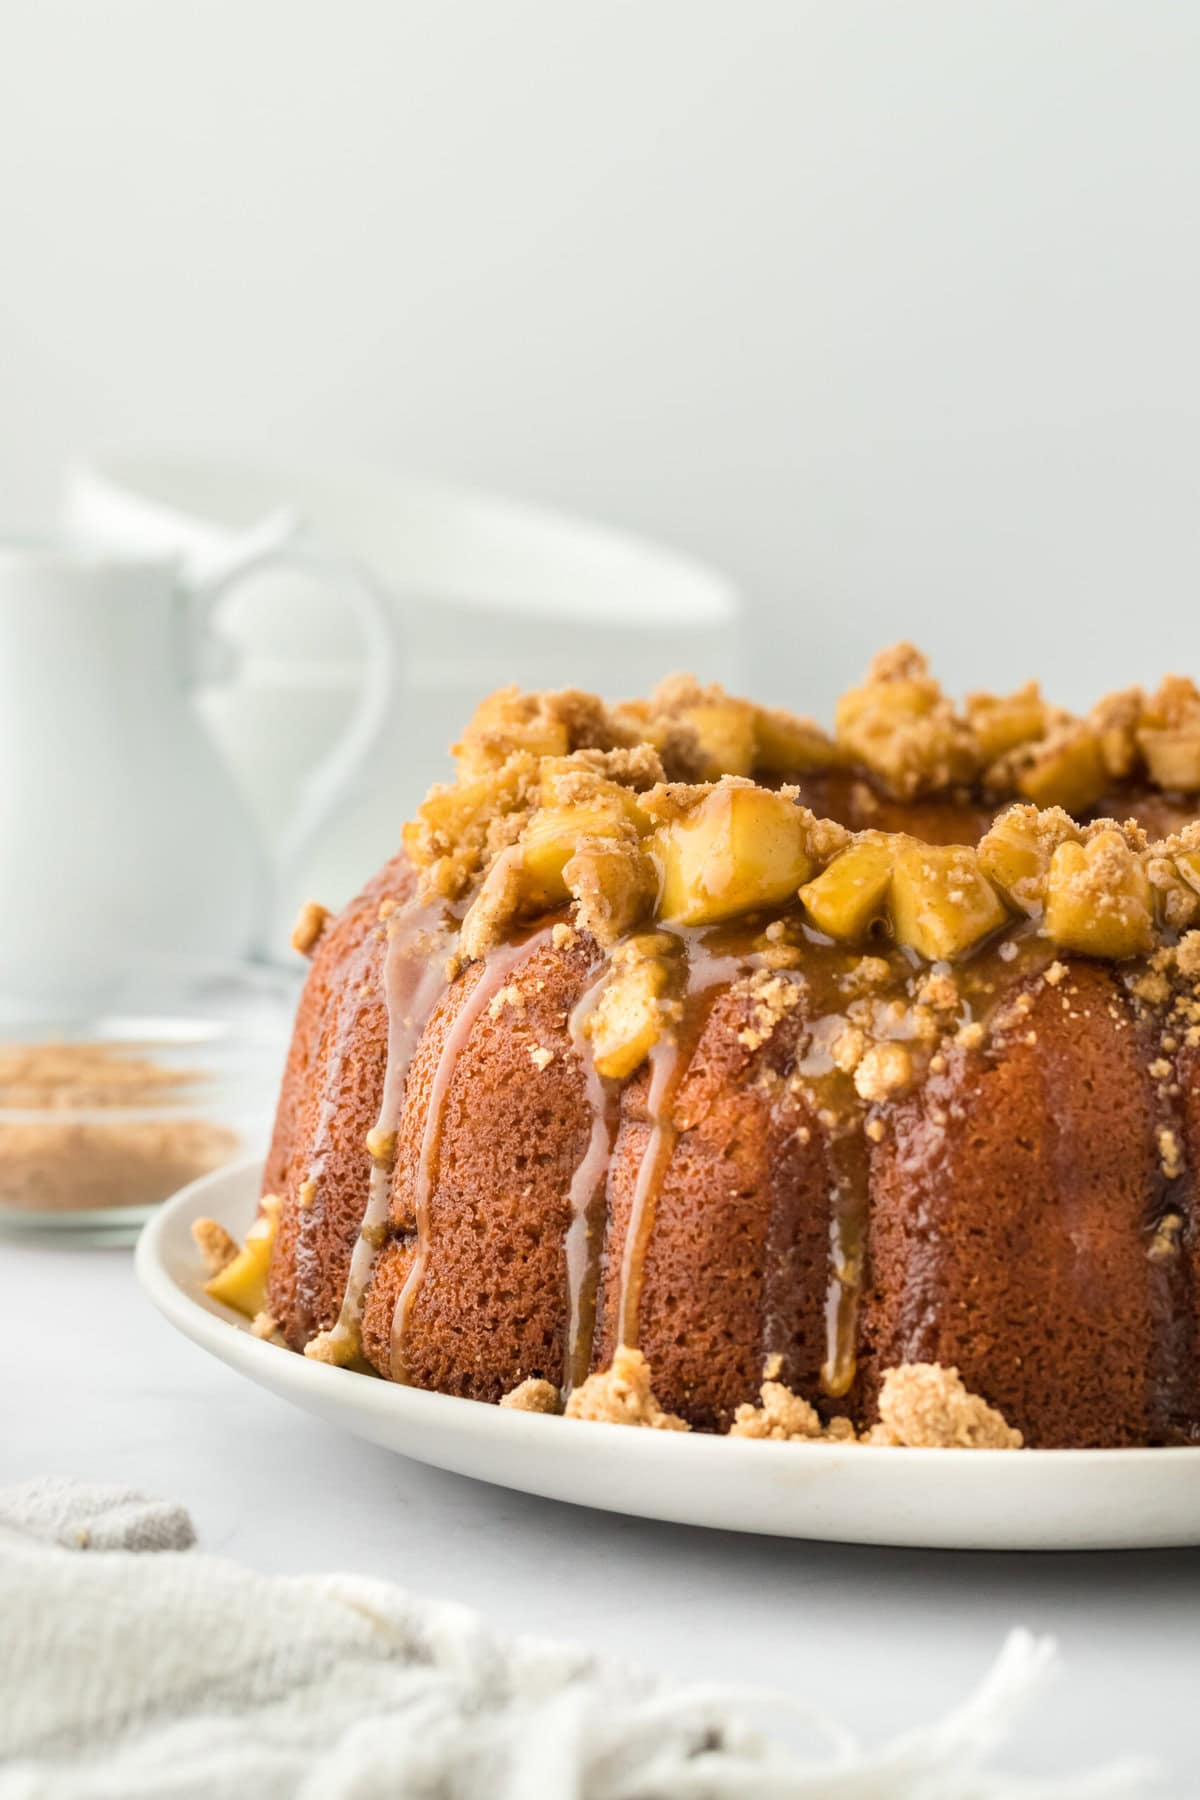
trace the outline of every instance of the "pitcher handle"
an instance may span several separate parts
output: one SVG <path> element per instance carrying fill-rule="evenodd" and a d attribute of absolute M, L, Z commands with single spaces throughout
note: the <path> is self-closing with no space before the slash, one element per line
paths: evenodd
<path fill-rule="evenodd" d="M 368 569 L 358 559 L 314 534 L 296 509 L 282 509 L 269 515 L 215 556 L 190 559 L 185 572 L 192 600 L 197 667 L 212 669 L 212 654 L 217 645 L 210 623 L 217 604 L 240 582 L 269 570 L 289 569 L 327 581 L 353 613 L 365 654 L 364 677 L 358 702 L 342 734 L 304 779 L 296 808 L 275 845 L 275 887 L 285 886 L 332 813 L 350 790 L 383 736 L 399 691 L 400 639 L 395 609 Z M 263 942 L 274 907 L 268 902 L 257 933 L 259 953 L 271 954 Z"/>

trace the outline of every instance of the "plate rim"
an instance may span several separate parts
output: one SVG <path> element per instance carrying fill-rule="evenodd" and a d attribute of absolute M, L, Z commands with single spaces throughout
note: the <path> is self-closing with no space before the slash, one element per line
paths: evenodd
<path fill-rule="evenodd" d="M 314 1361 L 252 1335 L 248 1322 L 228 1308 L 188 1292 L 173 1271 L 164 1247 L 168 1235 L 187 1215 L 198 1216 L 200 1202 L 218 1194 L 229 1204 L 245 1205 L 242 1187 L 263 1171 L 263 1158 L 255 1153 L 191 1182 L 160 1205 L 139 1234 L 135 1255 L 136 1276 L 143 1291 L 163 1316 L 189 1339 L 227 1363 L 258 1365 L 266 1375 L 281 1354 L 289 1357 L 289 1376 L 282 1383 L 267 1378 L 270 1389 L 305 1387 L 333 1402 L 357 1394 L 356 1406 L 417 1423 L 423 1418 L 458 1422 L 464 1430 L 518 1446 L 521 1441 L 586 1423 L 505 1408 L 470 1399 L 398 1384 Z M 928 1473 L 951 1463 L 960 1481 L 1029 1484 L 1032 1468 L 1079 1471 L 1134 1467 L 1193 1466 L 1200 1476 L 1200 1446 L 999 1450 L 804 1443 L 734 1439 L 718 1433 L 638 1431 L 613 1423 L 586 1421 L 589 1433 L 598 1433 L 628 1461 L 657 1463 L 711 1457 L 719 1444 L 721 1457 L 745 1464 L 767 1456 L 826 1466 L 850 1461 L 861 1469 L 917 1467 Z"/>

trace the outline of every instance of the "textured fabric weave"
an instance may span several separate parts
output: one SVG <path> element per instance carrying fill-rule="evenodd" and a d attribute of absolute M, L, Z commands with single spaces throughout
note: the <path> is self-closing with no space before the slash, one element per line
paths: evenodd
<path fill-rule="evenodd" d="M 809 1755 L 780 1744 L 771 1723 L 806 1716 L 777 1696 L 673 1688 L 578 1649 L 499 1637 L 470 1611 L 353 1576 L 270 1578 L 194 1551 L 191 1523 L 182 1508 L 116 1489 L 47 1481 L 0 1492 L 0 1800 L 392 1800 L 723 1800 L 727 1796 L 812 1800 L 1123 1800 L 1142 1791 L 1140 1771 L 1129 1766 L 1068 1781 L 1022 1781 L 983 1771 L 1028 1700 L 1042 1688 L 1053 1659 L 1053 1645 L 1015 1632 L 977 1692 L 945 1719 L 879 1749 L 862 1750 L 845 1729 L 808 1718 Z"/>

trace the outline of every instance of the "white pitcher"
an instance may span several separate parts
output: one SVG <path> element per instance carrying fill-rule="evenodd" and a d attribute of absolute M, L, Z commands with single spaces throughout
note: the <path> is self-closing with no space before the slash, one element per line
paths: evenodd
<path fill-rule="evenodd" d="M 0 540 L 0 988 L 60 999 L 85 957 L 101 967 L 105 956 L 142 950 L 234 957 L 262 951 L 273 880 L 298 856 L 365 763 L 388 718 L 396 668 L 392 613 L 361 568 L 303 538 L 295 518 L 279 516 L 246 534 L 219 567 L 183 569 L 170 559 L 131 558 L 60 541 Z M 220 643 L 208 631 L 213 605 L 232 585 L 279 563 L 312 571 L 332 584 L 369 644 L 361 700 L 345 734 L 310 777 L 297 818 L 282 822 L 275 847 L 261 843 L 233 777 L 200 721 L 191 697 L 198 683 L 220 677 Z"/>
<path fill-rule="evenodd" d="M 743 680 L 745 641 L 740 594 L 721 573 L 661 545 L 568 514 L 343 458 L 279 461 L 230 453 L 133 449 L 96 451 L 69 469 L 60 514 L 72 531 L 109 550 L 207 557 L 221 554 L 249 522 L 292 505 L 335 543 L 353 550 L 379 578 L 405 642 L 400 697 L 356 795 L 317 836 L 278 894 L 272 940 L 280 943 L 305 896 L 338 906 L 396 849 L 401 827 L 431 784 L 451 774 L 447 749 L 488 689 L 514 682 L 526 688 L 587 687 L 611 697 L 645 690 L 678 666 L 738 688 Z M 290 805 L 307 744 L 329 743 L 340 730 L 361 679 L 361 646 L 335 635 L 304 583 L 288 578 L 264 584 L 264 595 L 238 594 L 220 608 L 219 631 L 239 658 L 238 678 L 202 695 L 204 721 L 244 783 L 256 818 L 267 821 Z"/>

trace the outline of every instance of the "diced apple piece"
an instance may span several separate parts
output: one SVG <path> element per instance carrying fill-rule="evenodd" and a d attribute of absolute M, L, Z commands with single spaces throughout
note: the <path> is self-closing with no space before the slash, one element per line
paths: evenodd
<path fill-rule="evenodd" d="M 578 846 L 580 834 L 580 815 L 576 812 L 564 812 L 553 809 L 538 809 L 527 824 L 520 840 L 523 885 L 532 900 L 548 907 L 563 902 L 567 898 L 563 870 Z M 608 814 L 589 820 L 593 836 L 597 829 L 603 831 L 609 824 Z"/>
<path fill-rule="evenodd" d="M 883 833 L 864 833 L 817 877 L 800 889 L 800 898 L 817 928 L 836 940 L 853 943 L 862 939 L 884 912 L 891 884 L 895 842 Z"/>
<path fill-rule="evenodd" d="M 634 836 L 621 840 L 585 842 L 576 850 L 561 872 L 567 892 L 578 902 L 577 921 L 602 945 L 611 945 L 651 910 L 655 891 L 655 878 L 652 864 Z"/>
<path fill-rule="evenodd" d="M 920 789 L 923 774 L 915 759 L 910 767 L 909 750 L 919 738 L 914 722 L 928 720 L 938 702 L 937 690 L 921 680 L 897 678 L 884 683 L 871 683 L 845 692 L 838 701 L 835 713 L 836 738 L 843 751 L 877 775 L 899 794 L 909 797 Z"/>
<path fill-rule="evenodd" d="M 563 812 L 571 810 L 611 816 L 615 821 L 633 826 L 639 835 L 646 835 L 652 828 L 652 822 L 642 805 L 643 796 L 635 789 L 620 782 L 606 778 L 567 759 L 545 759 L 540 766 L 538 776 L 540 807 L 550 811 Z"/>
<path fill-rule="evenodd" d="M 837 760 L 837 750 L 831 739 L 812 721 L 781 710 L 759 708 L 756 714 L 755 729 L 756 733 L 755 768 L 765 774 L 780 776 L 798 775 L 829 767 Z"/>
<path fill-rule="evenodd" d="M 522 916 L 528 907 L 519 845 L 512 845 L 496 856 L 463 919 L 458 938 L 458 954 L 466 962 L 477 960 L 503 939 L 514 920 Z M 552 904 L 542 899 L 543 910 Z"/>
<path fill-rule="evenodd" d="M 1171 932 L 1184 932 L 1200 920 L 1200 854 L 1186 852 L 1174 855 L 1166 854 L 1157 846 L 1150 850 L 1146 858 L 1146 870 L 1150 885 L 1156 918 Z"/>
<path fill-rule="evenodd" d="M 1200 895 L 1200 850 L 1177 853 L 1174 858 L 1175 865 L 1182 879 Z"/>
<path fill-rule="evenodd" d="M 613 805 L 597 802 L 583 805 L 539 808 L 531 817 L 520 839 L 523 884 L 530 906 L 551 906 L 562 903 L 567 897 L 568 890 L 563 871 L 583 842 L 607 839 L 620 840 L 625 834 L 624 813 Z"/>
<path fill-rule="evenodd" d="M 678 721 L 675 716 L 657 712 L 648 701 L 640 700 L 620 703 L 611 709 L 612 724 L 617 731 L 627 733 L 631 741 L 648 744 L 660 752 L 665 751 L 678 732 Z"/>
<path fill-rule="evenodd" d="M 1200 690 L 1190 677 L 1172 675 L 1164 678 L 1157 692 L 1146 700 L 1140 723 L 1149 728 L 1181 729 L 1200 725 Z"/>
<path fill-rule="evenodd" d="M 839 736 L 844 730 L 852 733 L 862 718 L 884 715 L 896 721 L 927 715 L 938 705 L 941 698 L 940 689 L 926 674 L 899 674 L 878 680 L 870 679 L 860 687 L 846 690 L 837 702 L 836 713 Z"/>
<path fill-rule="evenodd" d="M 689 814 L 660 828 L 649 843 L 660 875 L 658 914 L 662 919 L 689 924 L 711 923 L 791 899 L 814 871 L 805 836 L 809 815 L 784 795 L 753 786 L 730 783 L 717 786 Z"/>
<path fill-rule="evenodd" d="M 1172 791 L 1193 792 L 1200 788 L 1200 692 L 1191 678 L 1167 676 L 1155 694 L 1146 701 L 1136 739 L 1152 779 L 1158 786 Z"/>
<path fill-rule="evenodd" d="M 495 777 L 485 776 L 458 786 L 438 785 L 432 788 L 418 810 L 416 818 L 405 826 L 403 835 L 406 849 L 412 859 L 423 865 L 432 860 L 440 846 L 455 844 L 464 838 L 473 825 L 489 816 L 496 808 L 499 787 Z"/>
<path fill-rule="evenodd" d="M 1030 683 L 1010 696 L 1002 697 L 981 694 L 968 697 L 965 707 L 967 719 L 979 744 L 982 763 L 990 764 L 1016 747 L 1042 737 L 1045 730 L 1045 706 L 1036 683 Z"/>
<path fill-rule="evenodd" d="M 977 854 L 982 872 L 1013 905 L 1031 915 L 1039 914 L 1044 906 L 1046 883 L 1053 854 L 1064 841 L 1082 842 L 1082 832 L 1060 807 L 1042 811 L 1032 805 L 1016 805 L 999 816 L 979 844 Z"/>
<path fill-rule="evenodd" d="M 727 697 L 718 700 L 704 701 L 685 707 L 679 717 L 696 732 L 704 758 L 703 777 L 715 781 L 723 774 L 746 777 L 753 772 L 756 746 L 755 707 L 745 701 Z"/>
<path fill-rule="evenodd" d="M 870 771 L 893 794 L 902 799 L 973 778 L 979 767 L 978 747 L 968 725 L 958 717 L 929 674 L 925 658 L 908 645 L 900 645 L 874 659 L 865 684 L 842 695 L 835 712 L 836 738 L 843 751 Z"/>
<path fill-rule="evenodd" d="M 1132 687 L 1105 695 L 1092 708 L 1087 719 L 1097 738 L 1105 767 L 1112 780 L 1124 780 L 1132 773 L 1137 759 L 1136 732 L 1142 722 L 1145 697 L 1140 687 Z"/>
<path fill-rule="evenodd" d="M 1189 792 L 1200 790 L 1200 722 L 1193 726 L 1174 729 L 1145 728 L 1138 731 L 1137 740 L 1151 779 L 1157 786 L 1168 791 Z"/>
<path fill-rule="evenodd" d="M 517 688 L 506 688 L 493 693 L 479 705 L 461 741 L 454 750 L 461 780 L 470 780 L 500 766 L 516 751 L 526 751 L 535 756 L 565 756 L 571 749 L 569 733 L 565 722 L 544 709 L 541 695 L 521 693 Z"/>
<path fill-rule="evenodd" d="M 1008 916 L 1000 897 L 980 869 L 975 850 L 964 846 L 930 846 L 913 839 L 898 839 L 891 888 L 891 916 L 896 943 L 911 948 L 930 961 L 954 960 L 1004 924 Z"/>
<path fill-rule="evenodd" d="M 656 957 L 633 957 L 614 964 L 613 970 L 586 1028 L 591 1041 L 595 1069 L 605 1078 L 623 1080 L 638 1067 L 661 1036 L 666 1020 L 661 1002 L 669 983 L 668 967 Z"/>
<path fill-rule="evenodd" d="M 524 805 L 526 792 L 537 766 L 532 757 L 514 756 L 504 768 L 456 786 L 435 786 L 402 833 L 405 850 L 411 862 L 423 872 L 425 882 L 437 892 L 451 899 L 463 893 L 487 862 L 489 831 L 494 821 Z"/>
<path fill-rule="evenodd" d="M 1086 812 L 1105 792 L 1109 778 L 1098 738 L 1088 725 L 1077 723 L 1056 733 L 1017 774 L 1018 791 L 1028 800 L 1040 807 L 1059 806 L 1072 815 Z"/>
<path fill-rule="evenodd" d="M 1105 830 L 1084 844 L 1065 842 L 1055 852 L 1049 871 L 1044 928 L 1047 936 L 1063 948 L 1086 955 L 1116 960 L 1149 952 L 1155 939 L 1149 880 L 1143 863 L 1118 830 Z"/>
<path fill-rule="evenodd" d="M 205 1284 L 205 1292 L 211 1297 L 252 1319 L 265 1310 L 269 1261 L 277 1229 L 280 1203 L 276 1195 L 267 1195 L 262 1201 L 260 1214 L 248 1231 L 243 1249 L 222 1269 Z"/>

